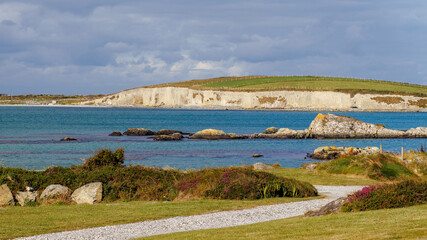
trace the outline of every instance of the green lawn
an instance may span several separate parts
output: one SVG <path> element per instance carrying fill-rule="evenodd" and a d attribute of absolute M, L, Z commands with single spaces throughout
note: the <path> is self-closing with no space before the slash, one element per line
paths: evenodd
<path fill-rule="evenodd" d="M 284 177 L 294 178 L 301 181 L 305 181 L 310 183 L 314 185 L 371 185 L 380 183 L 382 182 L 378 181 L 359 176 L 337 175 L 329 174 L 325 172 L 320 172 L 310 171 L 302 169 L 292 168 L 275 168 L 275 169 L 268 171 L 276 175 Z"/>
<path fill-rule="evenodd" d="M 243 77 L 227 77 L 179 82 L 157 85 L 154 86 L 158 87 L 163 86 L 184 87 L 200 89 L 216 89 L 231 90 L 254 91 L 277 90 L 304 90 L 311 91 L 315 90 L 326 91 L 335 91 L 348 92 L 353 94 L 358 93 L 384 93 L 401 94 L 423 96 L 427 96 L 427 86 L 385 81 L 370 80 L 349 78 L 328 77 L 308 76 L 279 76 L 275 77 L 259 76 L 247 76 Z"/>
<path fill-rule="evenodd" d="M 124 202 L 109 204 L 83 205 L 56 205 L 33 207 L 11 207 L 0 210 L 0 239 L 6 239 L 48 233 L 86 228 L 120 224 L 173 217 L 199 214 L 211 212 L 249 208 L 261 205 L 269 205 L 297 201 L 310 200 L 315 198 L 273 198 L 257 200 L 204 200 L 180 202 L 146 202 L 142 201 L 128 202 Z"/>
<path fill-rule="evenodd" d="M 194 231 L 161 235 L 140 239 L 202 239 L 206 240 L 213 239 L 297 239 L 427 239 L 427 204 L 424 205 L 405 208 L 380 210 L 362 212 L 342 213 L 327 216 L 306 218 L 302 217 L 298 217 L 255 224 L 235 227 L 217 229 Z"/>

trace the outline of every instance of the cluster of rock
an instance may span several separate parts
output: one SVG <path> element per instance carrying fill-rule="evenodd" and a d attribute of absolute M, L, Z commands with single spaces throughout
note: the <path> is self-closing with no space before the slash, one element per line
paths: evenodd
<path fill-rule="evenodd" d="M 188 135 L 190 139 L 204 139 L 208 140 L 229 139 L 256 139 L 260 138 L 277 139 L 296 139 L 319 138 L 332 138 L 336 139 L 349 138 L 427 138 L 427 127 L 422 127 L 412 128 L 408 130 L 400 130 L 388 129 L 384 126 L 380 124 L 374 124 L 368 123 L 349 117 L 330 114 L 319 114 L 311 123 L 308 129 L 302 130 L 295 130 L 287 128 L 280 128 L 272 127 L 268 128 L 262 133 L 257 133 L 250 135 L 238 135 L 234 133 L 226 133 L 220 130 L 212 129 L 205 129 L 194 134 L 186 133 L 175 130 L 164 129 L 157 131 L 153 131 L 149 129 L 141 128 L 134 128 L 128 129 L 123 134 L 118 131 L 111 132 L 110 136 L 120 136 L 124 135 L 131 136 L 154 136 L 153 139 L 157 141 L 177 141 L 183 139 L 184 135 Z"/>
<path fill-rule="evenodd" d="M 351 155 L 357 155 L 362 154 L 367 155 L 380 153 L 381 151 L 379 148 L 375 147 L 357 148 L 359 147 L 342 147 L 330 146 L 326 146 L 324 147 L 320 147 L 316 149 L 315 149 L 313 154 L 307 154 L 307 157 L 314 159 L 323 160 L 330 160 L 338 158 L 342 156 Z"/>
<path fill-rule="evenodd" d="M 162 129 L 158 131 L 152 131 L 151 129 L 139 128 L 131 128 L 126 130 L 123 134 L 119 131 L 115 131 L 109 134 L 109 136 L 124 136 L 122 135 L 131 136 L 155 136 L 152 138 L 156 141 L 178 141 L 182 139 L 184 134 L 187 134 L 180 131 L 167 129 Z"/>
<path fill-rule="evenodd" d="M 68 187 L 57 184 L 50 185 L 39 194 L 39 192 L 35 191 L 30 187 L 26 187 L 26 191 L 17 191 L 14 197 L 12 193 L 7 184 L 0 185 L 0 206 L 11 206 L 15 205 L 15 199 L 19 205 L 24 206 L 28 204 L 34 203 L 38 201 L 43 202 L 51 200 L 57 200 L 68 201 L 70 200 L 78 204 L 92 204 L 96 203 L 101 202 L 102 198 L 102 182 L 93 182 L 85 185 L 77 189 L 73 193 Z"/>

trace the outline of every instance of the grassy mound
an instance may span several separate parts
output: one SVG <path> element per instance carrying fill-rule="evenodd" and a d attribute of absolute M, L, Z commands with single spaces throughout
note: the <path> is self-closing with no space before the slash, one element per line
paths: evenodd
<path fill-rule="evenodd" d="M 178 82 L 149 86 L 150 87 L 163 87 L 167 86 L 174 87 L 184 87 L 196 89 L 215 89 L 243 91 L 257 91 L 280 90 L 315 91 L 335 91 L 351 93 L 351 94 L 362 93 L 396 94 L 422 96 L 423 97 L 427 96 L 427 86 L 410 84 L 395 82 L 348 78 L 331 77 L 309 76 L 244 76 L 242 77 L 226 77 Z"/>
<path fill-rule="evenodd" d="M 348 212 L 353 211 L 358 211 L 405 207 L 422 204 L 427 201 L 427 181 L 417 181 L 409 180 L 392 184 L 375 185 L 363 188 L 363 189 L 349 196 L 345 203 L 343 204 L 342 211 Z"/>
<path fill-rule="evenodd" d="M 373 155 L 368 155 L 346 156 L 330 161 L 318 164 L 316 168 L 317 171 L 324 171 L 333 174 L 345 174 L 365 176 L 377 180 L 392 180 L 403 179 L 418 178 L 418 176 L 409 169 L 395 156 L 388 154 L 375 154 Z"/>
<path fill-rule="evenodd" d="M 216 168 L 184 172 L 176 170 L 168 170 L 139 166 L 123 166 L 123 149 L 119 149 L 114 152 L 107 150 L 101 150 L 82 165 L 68 168 L 58 166 L 49 168 L 43 171 L 32 171 L 18 168 L 0 167 L 0 184 L 7 184 L 13 192 L 24 190 L 26 186 L 31 186 L 37 191 L 41 191 L 51 184 L 60 184 L 68 187 L 73 190 L 88 183 L 103 182 L 103 196 L 105 200 L 173 200 L 179 196 L 191 195 L 195 198 L 228 199 L 255 199 L 275 197 L 301 197 L 316 196 L 317 192 L 312 185 L 295 180 L 276 176 L 269 173 L 255 171 L 249 168 Z"/>

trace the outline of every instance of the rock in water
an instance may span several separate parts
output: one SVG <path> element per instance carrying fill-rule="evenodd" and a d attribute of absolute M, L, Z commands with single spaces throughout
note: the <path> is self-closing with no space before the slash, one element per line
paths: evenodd
<path fill-rule="evenodd" d="M 254 170 L 265 170 L 265 169 L 269 170 L 274 169 L 274 167 L 270 165 L 263 163 L 259 162 L 254 164 L 253 165 Z"/>
<path fill-rule="evenodd" d="M 130 129 L 126 129 L 128 130 L 124 132 L 123 135 L 132 136 L 139 136 L 154 135 L 154 132 L 152 130 L 143 128 L 132 128 Z"/>
<path fill-rule="evenodd" d="M 257 158 L 258 157 L 263 157 L 263 155 L 259 154 L 253 154 L 253 157 Z"/>
<path fill-rule="evenodd" d="M 122 136 L 122 133 L 119 131 L 113 131 L 113 132 L 108 135 L 110 136 Z"/>
<path fill-rule="evenodd" d="M 154 136 L 153 140 L 154 139 L 156 141 L 179 141 L 183 138 L 182 134 L 178 133 L 173 133 L 175 134 L 167 135 L 158 135 Z"/>
<path fill-rule="evenodd" d="M 59 140 L 61 141 L 77 141 L 77 139 L 72 137 L 65 137 L 61 139 Z"/>
<path fill-rule="evenodd" d="M 275 127 L 269 127 L 271 128 L 266 128 L 268 129 L 264 130 L 263 134 L 273 134 L 277 132 L 279 130 Z"/>
<path fill-rule="evenodd" d="M 0 206 L 13 206 L 14 204 L 14 199 L 12 193 L 9 188 L 6 184 L 4 184 L 0 186 Z"/>
<path fill-rule="evenodd" d="M 69 195 L 71 191 L 68 187 L 60 185 L 61 184 L 52 184 L 54 185 L 49 185 L 42 193 L 40 197 L 41 200 L 45 200 L 55 198 L 61 198 L 66 199 Z"/>
<path fill-rule="evenodd" d="M 101 202 L 102 198 L 102 183 L 100 182 L 93 182 L 95 183 L 90 183 L 83 186 L 75 190 L 71 196 L 72 200 L 76 202 L 78 204 L 92 204 L 96 203 Z"/>
<path fill-rule="evenodd" d="M 332 114 L 328 114 L 324 115 L 319 113 L 309 126 L 309 132 L 313 137 L 322 138 L 395 138 L 404 137 L 408 135 L 403 131 L 394 130 L 388 129 L 384 126 L 380 124 L 374 124 L 363 122 L 353 118 L 344 116 L 340 116 Z"/>
<path fill-rule="evenodd" d="M 189 137 L 191 139 L 204 139 L 209 140 L 228 139 L 245 139 L 250 137 L 246 135 L 240 135 L 240 136 L 234 133 L 226 133 L 220 130 L 212 129 L 205 129 L 194 134 Z"/>
<path fill-rule="evenodd" d="M 175 133 L 183 134 L 183 132 L 175 130 L 166 129 L 162 129 L 153 133 L 156 135 L 171 135 Z"/>

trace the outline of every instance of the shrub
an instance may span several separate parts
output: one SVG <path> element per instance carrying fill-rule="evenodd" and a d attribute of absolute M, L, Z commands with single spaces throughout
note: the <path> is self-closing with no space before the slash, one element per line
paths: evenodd
<path fill-rule="evenodd" d="M 233 167 L 231 168 L 221 168 L 207 169 L 190 172 L 176 184 L 178 189 L 185 194 L 216 199 L 256 199 L 274 197 L 299 197 L 316 196 L 318 191 L 310 184 L 291 179 L 276 176 L 270 173 L 265 172 L 255 171 L 249 168 L 241 168 Z"/>
<path fill-rule="evenodd" d="M 344 204 L 343 203 L 342 211 L 348 212 L 353 211 L 360 211 L 380 209 L 406 207 L 425 203 L 427 199 L 427 181 L 421 181 L 407 180 L 398 183 L 377 185 L 366 187 L 359 191 L 349 196 Z"/>
<path fill-rule="evenodd" d="M 107 166 L 119 167 L 123 165 L 124 161 L 124 148 L 120 148 L 113 152 L 112 151 L 108 149 L 104 149 L 100 150 L 92 157 L 86 160 L 86 161 L 83 166 L 84 166 L 92 170 L 100 167 Z"/>

